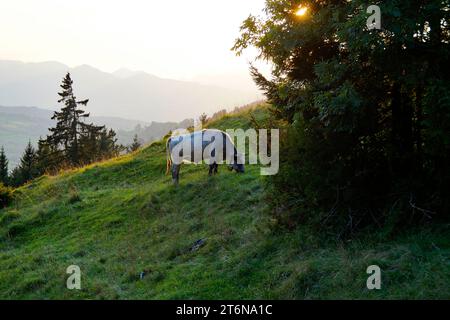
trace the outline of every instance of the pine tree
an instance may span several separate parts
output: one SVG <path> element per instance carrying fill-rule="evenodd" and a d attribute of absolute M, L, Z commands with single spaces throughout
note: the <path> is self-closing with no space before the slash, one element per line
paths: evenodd
<path fill-rule="evenodd" d="M 0 150 L 0 184 L 8 185 L 9 180 L 8 171 L 8 161 L 5 154 L 3 145 Z"/>
<path fill-rule="evenodd" d="M 18 170 L 18 176 L 15 178 L 18 178 L 17 184 L 20 185 L 29 181 L 38 176 L 39 174 L 37 166 L 37 155 L 35 150 L 31 143 L 32 142 L 28 142 L 23 155 L 20 161 L 20 164 Z"/>
<path fill-rule="evenodd" d="M 129 152 L 133 152 L 138 150 L 141 146 L 141 143 L 139 141 L 138 136 L 139 135 L 135 134 L 133 139 L 133 143 L 129 146 Z"/>
<path fill-rule="evenodd" d="M 47 140 L 39 139 L 38 144 L 38 148 L 36 154 L 37 159 L 37 163 L 36 167 L 39 174 L 40 175 L 44 174 L 47 172 L 53 171 L 57 166 L 57 158 L 52 150 L 50 145 Z"/>
<path fill-rule="evenodd" d="M 96 126 L 92 124 L 83 126 L 83 130 L 82 134 L 80 138 L 80 142 L 82 153 L 81 153 L 84 165 L 101 159 L 102 159 L 100 147 L 100 142 L 102 134 L 106 130 L 105 126 Z"/>
<path fill-rule="evenodd" d="M 12 171 L 9 178 L 9 184 L 12 186 L 17 187 L 23 184 L 23 181 L 20 168 L 19 167 L 15 167 Z"/>
<path fill-rule="evenodd" d="M 101 159 L 110 158 L 119 155 L 121 147 L 117 145 L 117 140 L 115 131 L 111 129 L 107 130 L 105 127 L 105 129 L 101 131 L 99 139 L 99 152 Z"/>
<path fill-rule="evenodd" d="M 67 73 L 61 86 L 62 92 L 58 93 L 61 98 L 57 103 L 63 103 L 64 107 L 59 112 L 55 112 L 52 119 L 58 121 L 55 127 L 49 129 L 51 134 L 48 138 L 48 142 L 52 144 L 57 149 L 62 147 L 65 158 L 71 165 L 79 165 L 89 159 L 82 159 L 82 153 L 80 141 L 83 135 L 89 132 L 98 132 L 104 127 L 98 127 L 91 124 L 86 124 L 83 120 L 89 117 L 90 114 L 79 108 L 79 106 L 86 106 L 89 101 L 88 99 L 79 101 L 77 101 L 73 91 L 73 82 L 70 76 L 70 73 Z"/>

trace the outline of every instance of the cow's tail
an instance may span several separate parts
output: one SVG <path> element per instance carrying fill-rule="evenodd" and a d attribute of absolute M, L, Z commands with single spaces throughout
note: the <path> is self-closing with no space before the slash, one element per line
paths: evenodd
<path fill-rule="evenodd" d="M 171 138 L 169 138 L 166 143 L 166 151 L 167 155 L 166 164 L 166 175 L 168 175 L 172 166 L 172 161 L 170 152 L 169 147 L 169 145 Z"/>

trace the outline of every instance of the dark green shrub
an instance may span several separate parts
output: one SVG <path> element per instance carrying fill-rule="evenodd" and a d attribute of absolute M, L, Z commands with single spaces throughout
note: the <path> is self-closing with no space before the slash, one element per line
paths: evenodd
<path fill-rule="evenodd" d="M 7 206 L 12 202 L 13 198 L 13 189 L 9 187 L 4 186 L 1 182 L 0 184 L 0 209 L 1 209 Z"/>
<path fill-rule="evenodd" d="M 275 220 L 289 227 L 300 224 L 311 224 L 340 234 L 367 227 L 397 226 L 401 228 L 426 221 L 450 218 L 450 166 L 450 77 L 447 71 L 450 67 L 449 25 L 441 23 L 446 6 L 442 1 L 430 0 L 426 5 L 421 2 L 397 2 L 383 7 L 383 30 L 366 30 L 367 15 L 364 0 L 349 1 L 309 1 L 308 14 L 301 18 L 295 16 L 296 1 L 266 1 L 265 16 L 250 16 L 242 25 L 240 38 L 236 41 L 234 49 L 239 55 L 250 46 L 260 50 L 259 58 L 273 62 L 274 67 L 270 79 L 251 66 L 251 73 L 256 83 L 264 92 L 272 106 L 274 117 L 285 121 L 289 128 L 287 138 L 281 140 L 280 161 L 280 174 L 268 179 Z M 419 36 L 417 30 L 430 30 Z"/>

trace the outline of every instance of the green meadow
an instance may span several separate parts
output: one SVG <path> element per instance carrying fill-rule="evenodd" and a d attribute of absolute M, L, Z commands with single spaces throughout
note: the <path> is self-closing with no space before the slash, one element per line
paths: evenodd
<path fill-rule="evenodd" d="M 246 174 L 237 174 L 220 165 L 218 176 L 209 177 L 206 165 L 186 165 L 182 167 L 179 187 L 172 186 L 170 175 L 166 177 L 166 154 L 164 141 L 160 141 L 131 154 L 78 169 L 65 171 L 56 176 L 44 176 L 14 191 L 16 199 L 11 206 L 0 211 L 0 299 L 287 299 L 421 299 L 450 299 L 450 225 L 429 226 L 396 234 L 380 232 L 358 234 L 353 239 L 338 240 L 333 236 L 320 234 L 305 225 L 289 231 L 277 228 L 267 205 L 264 177 L 260 176 L 258 166 L 246 166 Z M 263 107 L 226 116 L 209 124 L 213 128 L 246 128 L 250 126 L 252 113 L 256 119 L 264 119 L 267 112 Z M 382 289 L 370 291 L 366 288 L 367 267 L 373 264 L 379 265 L 382 271 Z M 77 264 L 81 269 L 81 290 L 68 290 L 66 268 Z M 192 246 L 201 238 L 204 244 L 198 248 Z"/>

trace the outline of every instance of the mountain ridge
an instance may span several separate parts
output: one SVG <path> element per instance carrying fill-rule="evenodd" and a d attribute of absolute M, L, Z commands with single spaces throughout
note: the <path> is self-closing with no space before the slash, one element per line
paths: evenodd
<path fill-rule="evenodd" d="M 75 95 L 81 99 L 91 99 L 88 107 L 93 115 L 141 119 L 149 121 L 181 121 L 187 118 L 196 118 L 203 112 L 212 113 L 224 108 L 231 108 L 258 100 L 258 92 L 244 92 L 212 85 L 207 85 L 194 82 L 162 78 L 140 71 L 130 71 L 129 77 L 121 77 L 116 73 L 108 73 L 88 65 L 77 66 L 73 68 L 58 62 L 50 61 L 46 62 L 28 63 L 11 60 L 0 60 L 0 105 L 29 105 L 48 106 L 53 109 L 57 108 L 59 85 L 66 72 L 71 72 L 74 81 Z"/>

